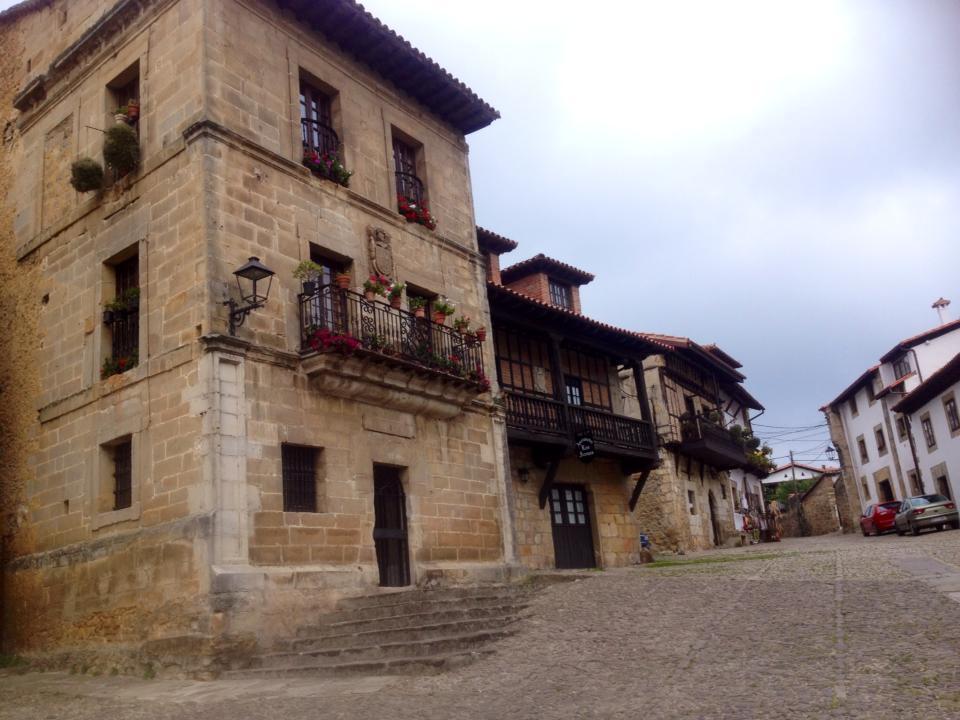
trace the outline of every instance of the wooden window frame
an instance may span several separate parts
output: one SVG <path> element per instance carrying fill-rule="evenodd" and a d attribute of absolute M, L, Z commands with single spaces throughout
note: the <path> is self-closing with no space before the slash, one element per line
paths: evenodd
<path fill-rule="evenodd" d="M 947 425 L 952 437 L 960 436 L 960 415 L 955 397 L 951 392 L 942 398 L 945 416 L 947 421 Z"/>
<path fill-rule="evenodd" d="M 908 438 L 906 419 L 903 415 L 899 415 L 896 419 L 897 434 L 899 441 L 906 441 Z"/>
<path fill-rule="evenodd" d="M 877 445 L 878 457 L 887 454 L 888 450 L 886 439 L 881 425 L 874 426 L 875 441 Z"/>
<path fill-rule="evenodd" d="M 856 395 L 854 394 L 848 398 L 848 407 L 851 414 L 854 417 L 858 416 L 859 412 L 856 399 Z"/>
<path fill-rule="evenodd" d="M 894 380 L 897 380 L 907 375 L 913 371 L 910 362 L 909 353 L 906 353 L 893 362 Z"/>
<path fill-rule="evenodd" d="M 301 68 L 299 72 L 298 100 L 300 135 L 303 152 L 313 151 L 341 155 L 342 144 L 336 124 L 338 92 L 327 84 L 318 80 Z M 304 121 L 312 121 L 318 123 L 320 127 L 314 126 L 309 132 Z M 328 128 L 330 133 L 321 132 L 323 127 Z"/>
<path fill-rule="evenodd" d="M 936 449 L 937 445 L 935 434 L 933 427 L 931 418 L 929 413 L 924 413 L 921 417 L 921 426 L 924 436 L 926 447 L 928 451 Z"/>
<path fill-rule="evenodd" d="M 573 310 L 573 297 L 572 288 L 570 284 L 560 282 L 552 278 L 548 278 L 548 288 L 550 300 L 553 305 L 564 309 Z"/>
<path fill-rule="evenodd" d="M 857 444 L 862 465 L 870 462 L 868 451 L 864 436 L 860 435 L 855 439 Z"/>
<path fill-rule="evenodd" d="M 566 381 L 567 376 L 579 379 L 582 389 L 583 405 L 612 413 L 612 389 L 610 383 L 610 359 L 602 355 L 573 346 L 563 346 L 560 350 L 560 368 Z"/>

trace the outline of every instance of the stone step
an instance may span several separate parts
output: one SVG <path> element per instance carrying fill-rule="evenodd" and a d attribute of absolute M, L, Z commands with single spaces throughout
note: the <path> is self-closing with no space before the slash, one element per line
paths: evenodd
<path fill-rule="evenodd" d="M 273 667 L 263 667 L 223 672 L 223 677 L 243 678 L 280 677 L 300 675 L 308 675 L 312 677 L 338 677 L 356 675 L 381 675 L 422 674 L 435 673 L 468 664 L 482 657 L 492 654 L 494 650 L 481 648 L 466 651 L 432 655 L 329 664 L 309 664 Z"/>
<path fill-rule="evenodd" d="M 505 628 L 518 620 L 515 615 L 498 615 L 493 617 L 455 620 L 430 624 L 419 623 L 387 629 L 374 627 L 357 632 L 346 632 L 310 638 L 302 638 L 292 641 L 287 649 L 294 652 L 303 652 L 329 650 L 357 647 L 366 647 L 396 642 L 420 640 L 422 641 L 454 635 L 463 635 L 486 630 L 495 630 Z"/>
<path fill-rule="evenodd" d="M 511 615 L 515 615 L 528 607 L 528 604 L 515 600 L 507 603 L 477 607 L 456 607 L 438 610 L 413 611 L 380 618 L 367 618 L 344 620 L 333 622 L 327 621 L 317 625 L 300 627 L 298 631 L 298 638 L 319 638 L 351 632 L 362 632 L 369 629 L 377 629 L 388 630 L 418 624 L 427 625 L 456 620 L 479 619 Z"/>
<path fill-rule="evenodd" d="M 526 597 L 516 594 L 501 593 L 490 595 L 478 595 L 455 597 L 442 597 L 438 598 L 418 596 L 414 597 L 410 596 L 403 600 L 396 600 L 390 604 L 383 604 L 353 609 L 342 608 L 342 600 L 338 610 L 323 616 L 320 624 L 313 627 L 325 627 L 338 622 L 379 619 L 409 614 L 413 612 L 429 612 L 453 609 L 470 609 L 503 605 L 522 602 Z"/>
<path fill-rule="evenodd" d="M 499 584 L 490 584 L 481 586 L 471 585 L 467 586 L 427 589 L 412 588 L 395 591 L 382 591 L 374 594 L 345 598 L 338 603 L 338 609 L 345 610 L 355 610 L 386 605 L 393 605 L 406 602 L 419 602 L 435 600 L 456 599 L 471 597 L 485 597 L 495 595 L 514 594 L 518 589 L 514 586 Z"/>
<path fill-rule="evenodd" d="M 320 637 L 326 634 L 345 632 L 352 629 L 361 630 L 377 627 L 386 630 L 421 622 L 427 625 L 448 620 L 464 620 L 468 618 L 481 618 L 499 615 L 514 615 L 528 607 L 523 598 L 501 598 L 499 602 L 444 603 L 438 606 L 412 605 L 394 609 L 393 613 L 385 614 L 369 610 L 353 612 L 335 612 L 324 616 L 319 623 L 298 628 L 296 637 Z"/>
<path fill-rule="evenodd" d="M 282 668 L 308 665 L 312 666 L 337 665 L 346 663 L 375 662 L 401 658 L 412 658 L 464 652 L 486 643 L 511 635 L 516 630 L 505 628 L 423 639 L 412 639 L 385 643 L 337 648 L 322 648 L 297 652 L 290 651 L 265 654 L 254 659 L 254 668 Z"/>

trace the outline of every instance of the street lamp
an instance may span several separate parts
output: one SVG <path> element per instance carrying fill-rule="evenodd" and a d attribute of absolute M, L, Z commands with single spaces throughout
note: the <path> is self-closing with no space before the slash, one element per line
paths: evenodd
<path fill-rule="evenodd" d="M 222 303 L 229 307 L 229 335 L 236 336 L 237 328 L 242 325 L 251 311 L 263 307 L 267 301 L 272 284 L 272 277 L 276 274 L 260 262 L 259 258 L 251 256 L 244 265 L 234 271 L 240 295 L 245 305 L 240 305 L 232 298 Z M 258 283 L 264 280 L 268 280 L 265 291 L 261 285 L 258 293 Z M 249 284 L 249 292 L 244 291 L 244 284 Z"/>

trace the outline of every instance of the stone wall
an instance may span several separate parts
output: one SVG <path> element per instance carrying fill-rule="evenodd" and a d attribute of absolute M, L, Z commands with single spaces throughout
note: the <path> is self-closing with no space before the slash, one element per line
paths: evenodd
<path fill-rule="evenodd" d="M 838 519 L 836 495 L 832 476 L 823 476 L 811 490 L 806 493 L 802 501 L 805 516 L 810 535 L 819 535 L 834 532 L 840 529 L 840 524 Z"/>
<path fill-rule="evenodd" d="M 575 484 L 584 486 L 588 497 L 594 552 L 598 567 L 613 567 L 629 565 L 639 561 L 639 515 L 630 512 L 628 504 L 634 486 L 632 478 L 623 474 L 618 463 L 600 458 L 587 465 L 572 457 L 561 461 L 554 482 L 558 484 Z M 537 467 L 528 448 L 511 447 L 510 454 L 514 500 L 514 530 L 516 534 L 518 561 L 525 567 L 535 569 L 549 569 L 556 567 L 549 502 L 542 510 L 539 505 L 539 492 L 546 470 Z M 529 471 L 523 480 L 520 468 Z"/>
<path fill-rule="evenodd" d="M 854 474 L 849 445 L 846 438 L 839 412 L 828 406 L 823 409 L 830 433 L 832 442 L 838 453 L 841 468 L 840 485 L 837 492 L 839 508 L 844 532 L 859 532 L 859 519 L 862 511 L 858 480 Z"/>

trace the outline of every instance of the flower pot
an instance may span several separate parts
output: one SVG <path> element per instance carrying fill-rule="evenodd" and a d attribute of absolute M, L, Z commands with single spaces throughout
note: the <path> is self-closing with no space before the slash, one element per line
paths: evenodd
<path fill-rule="evenodd" d="M 486 328 L 482 327 L 476 329 L 475 334 L 478 342 L 484 342 L 486 338 L 487 333 Z"/>
<path fill-rule="evenodd" d="M 413 310 L 413 313 L 416 318 L 424 319 L 426 316 L 426 311 L 424 307 L 420 307 Z"/>
<path fill-rule="evenodd" d="M 402 296 L 397 296 L 395 297 L 389 297 L 389 301 L 391 308 L 397 309 L 401 309 Z"/>
<path fill-rule="evenodd" d="M 115 315 L 113 310 L 103 310 L 103 324 L 110 324 L 114 321 Z"/>
<path fill-rule="evenodd" d="M 140 113 L 140 106 L 139 102 L 135 101 L 128 102 L 127 111 L 127 117 L 129 120 L 134 122 L 138 120 Z"/>
<path fill-rule="evenodd" d="M 350 274 L 345 273 L 338 273 L 335 277 L 335 283 L 337 288 L 345 290 L 349 288 L 351 280 Z"/>
<path fill-rule="evenodd" d="M 433 311 L 433 322 L 436 324 L 441 325 L 445 324 L 445 321 L 447 317 L 445 313 L 438 311 Z"/>
<path fill-rule="evenodd" d="M 128 125 L 128 116 L 125 114 L 118 113 L 114 115 L 115 124 L 120 125 Z"/>
<path fill-rule="evenodd" d="M 304 295 L 311 296 L 315 294 L 317 290 L 317 281 L 304 281 L 302 284 L 302 290 Z"/>
<path fill-rule="evenodd" d="M 371 301 L 371 302 L 375 300 L 376 294 L 374 291 L 370 290 L 366 290 L 365 292 L 364 290 L 364 296 L 367 301 Z"/>

